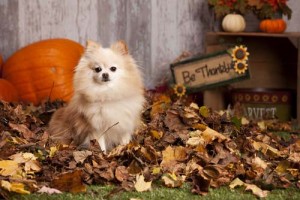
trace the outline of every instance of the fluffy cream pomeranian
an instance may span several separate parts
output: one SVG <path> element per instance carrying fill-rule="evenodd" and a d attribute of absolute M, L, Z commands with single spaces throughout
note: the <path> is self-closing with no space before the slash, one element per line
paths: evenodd
<path fill-rule="evenodd" d="M 109 48 L 104 48 L 99 44 L 93 41 L 88 41 L 85 51 L 78 64 L 75 69 L 74 82 L 74 94 L 67 106 L 59 109 L 54 113 L 49 123 L 49 127 L 50 139 L 56 143 L 63 144 L 72 144 L 83 147 L 88 147 L 91 139 L 96 139 L 104 153 L 110 150 L 116 145 L 129 143 L 135 130 L 140 122 L 140 117 L 144 102 L 144 90 L 142 77 L 138 67 L 131 55 L 128 52 L 127 45 L 122 41 L 118 41 Z"/>

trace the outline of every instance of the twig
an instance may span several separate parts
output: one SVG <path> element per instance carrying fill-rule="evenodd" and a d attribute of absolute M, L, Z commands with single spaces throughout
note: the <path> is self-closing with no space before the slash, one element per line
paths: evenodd
<path fill-rule="evenodd" d="M 102 136 L 108 131 L 115 126 L 119 124 L 119 122 L 116 122 L 116 123 L 107 128 L 102 134 L 101 132 L 101 136 Z"/>
<path fill-rule="evenodd" d="M 135 160 L 136 159 L 143 167 L 145 164 L 140 158 L 136 157 L 134 153 L 132 152 L 131 154 Z"/>

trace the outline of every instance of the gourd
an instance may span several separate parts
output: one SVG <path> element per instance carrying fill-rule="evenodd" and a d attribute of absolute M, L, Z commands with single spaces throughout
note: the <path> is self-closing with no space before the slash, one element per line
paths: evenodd
<path fill-rule="evenodd" d="M 58 99 L 68 101 L 71 97 L 73 93 L 73 75 L 74 69 L 78 62 L 83 52 L 83 46 L 76 42 L 68 39 L 47 39 L 29 45 L 19 50 L 6 60 L 3 66 L 2 73 L 3 78 L 11 82 L 16 88 L 18 92 L 20 100 L 27 103 L 31 102 L 36 105 L 46 100 L 52 101 Z"/>
<path fill-rule="evenodd" d="M 245 30 L 246 24 L 245 20 L 243 16 L 239 14 L 227 14 L 223 19 L 222 23 L 222 27 L 224 31 L 229 32 L 241 32 Z"/>
<path fill-rule="evenodd" d="M 260 29 L 262 32 L 271 33 L 283 33 L 285 31 L 286 27 L 286 22 L 282 19 L 265 19 L 260 22 Z"/>
<path fill-rule="evenodd" d="M 3 100 L 7 102 L 17 102 L 19 100 L 18 95 L 18 93 L 15 87 L 8 81 L 0 78 L 0 100 Z"/>

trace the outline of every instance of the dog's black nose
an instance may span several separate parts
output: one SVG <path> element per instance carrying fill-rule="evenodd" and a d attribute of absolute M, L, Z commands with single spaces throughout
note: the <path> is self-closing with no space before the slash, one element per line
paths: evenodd
<path fill-rule="evenodd" d="M 102 76 L 102 80 L 105 81 L 109 81 L 109 74 L 107 73 L 103 73 Z"/>
<path fill-rule="evenodd" d="M 103 73 L 102 76 L 103 78 L 107 79 L 109 76 L 109 74 L 107 73 Z"/>

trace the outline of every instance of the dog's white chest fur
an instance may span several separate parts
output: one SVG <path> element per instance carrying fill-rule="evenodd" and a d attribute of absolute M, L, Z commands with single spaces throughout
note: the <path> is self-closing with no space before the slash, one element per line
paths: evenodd
<path fill-rule="evenodd" d="M 134 96 L 136 97 L 127 98 L 122 100 L 116 101 L 111 101 L 102 103 L 98 103 L 92 104 L 86 107 L 84 112 L 94 130 L 85 142 L 89 142 L 89 140 L 93 139 L 97 139 L 99 143 L 102 150 L 105 151 L 111 147 L 116 144 L 126 144 L 130 141 L 135 128 L 139 122 L 139 117 L 143 102 L 143 96 Z"/>

